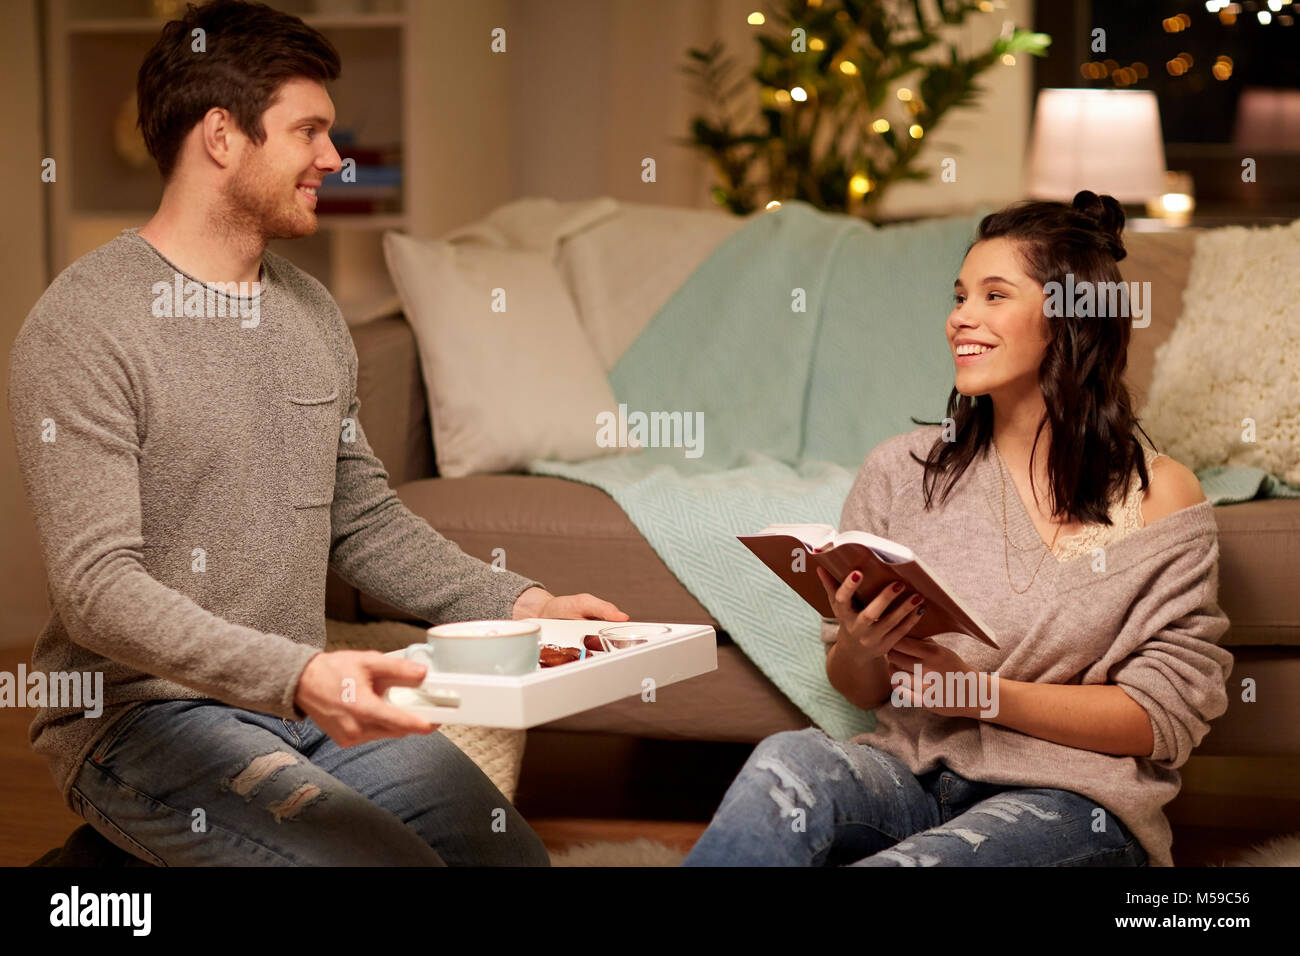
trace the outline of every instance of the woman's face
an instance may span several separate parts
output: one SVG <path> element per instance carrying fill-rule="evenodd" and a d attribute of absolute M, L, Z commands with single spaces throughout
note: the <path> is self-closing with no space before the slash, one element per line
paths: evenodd
<path fill-rule="evenodd" d="M 945 328 L 955 365 L 955 388 L 966 397 L 1000 392 L 1012 395 L 1030 387 L 1038 388 L 1038 371 L 1049 340 L 1043 305 L 1045 297 L 1042 287 L 1022 269 L 1013 239 L 999 238 L 977 242 L 966 256 L 954 288 L 954 306 Z M 975 343 L 993 348 L 967 357 L 962 346 Z"/>

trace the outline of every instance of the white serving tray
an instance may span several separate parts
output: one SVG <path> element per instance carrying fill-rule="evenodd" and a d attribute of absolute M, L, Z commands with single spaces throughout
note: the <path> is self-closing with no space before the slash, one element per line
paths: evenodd
<path fill-rule="evenodd" d="M 529 728 L 644 692 L 648 685 L 656 689 L 717 669 L 716 635 L 712 626 L 663 623 L 671 632 L 641 645 L 595 654 L 587 659 L 546 668 L 525 675 L 505 676 L 429 671 L 421 688 L 393 687 L 384 694 L 387 701 L 438 724 L 458 724 L 517 729 Z M 541 625 L 540 643 L 581 648 L 584 636 L 621 622 L 582 620 L 531 619 Z M 407 653 L 418 644 L 389 653 L 427 663 L 427 655 Z"/>

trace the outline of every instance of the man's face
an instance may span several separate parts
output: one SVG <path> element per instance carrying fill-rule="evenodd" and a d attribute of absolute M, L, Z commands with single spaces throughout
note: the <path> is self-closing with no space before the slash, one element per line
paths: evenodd
<path fill-rule="evenodd" d="M 225 214 L 234 222 L 257 233 L 265 240 L 312 235 L 318 229 L 315 191 L 326 174 L 338 172 L 342 162 L 327 133 L 335 119 L 334 107 L 322 83 L 300 77 L 284 83 L 273 102 L 261 116 L 267 139 L 259 146 L 248 140 L 225 190 Z"/>

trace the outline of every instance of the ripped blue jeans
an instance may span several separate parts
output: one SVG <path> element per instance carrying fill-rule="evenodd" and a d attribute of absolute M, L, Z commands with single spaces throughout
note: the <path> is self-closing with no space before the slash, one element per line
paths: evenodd
<path fill-rule="evenodd" d="M 204 699 L 152 701 L 130 709 L 111 726 L 77 772 L 70 795 L 73 810 L 115 845 L 141 859 L 159 866 L 549 865 L 549 855 L 537 835 L 479 767 L 442 733 L 385 739 L 342 748 L 309 719 L 298 723 Z"/>
<path fill-rule="evenodd" d="M 1117 818 L 1079 794 L 1067 790 L 992 785 L 966 779 L 943 766 L 917 777 L 895 756 L 869 745 L 834 741 L 817 728 L 771 735 L 758 745 L 726 793 L 711 822 L 684 862 L 688 866 L 1146 866 L 1147 852 Z"/>

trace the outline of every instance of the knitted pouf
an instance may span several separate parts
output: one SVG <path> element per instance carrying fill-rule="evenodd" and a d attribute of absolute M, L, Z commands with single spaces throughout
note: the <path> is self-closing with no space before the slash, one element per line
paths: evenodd
<path fill-rule="evenodd" d="M 454 743 L 475 762 L 507 799 L 513 803 L 523 756 L 526 731 L 461 725 L 442 725 L 438 731 Z M 387 652 L 425 641 L 426 629 L 396 621 L 385 621 L 358 623 L 327 619 L 327 650 L 376 650 Z"/>

